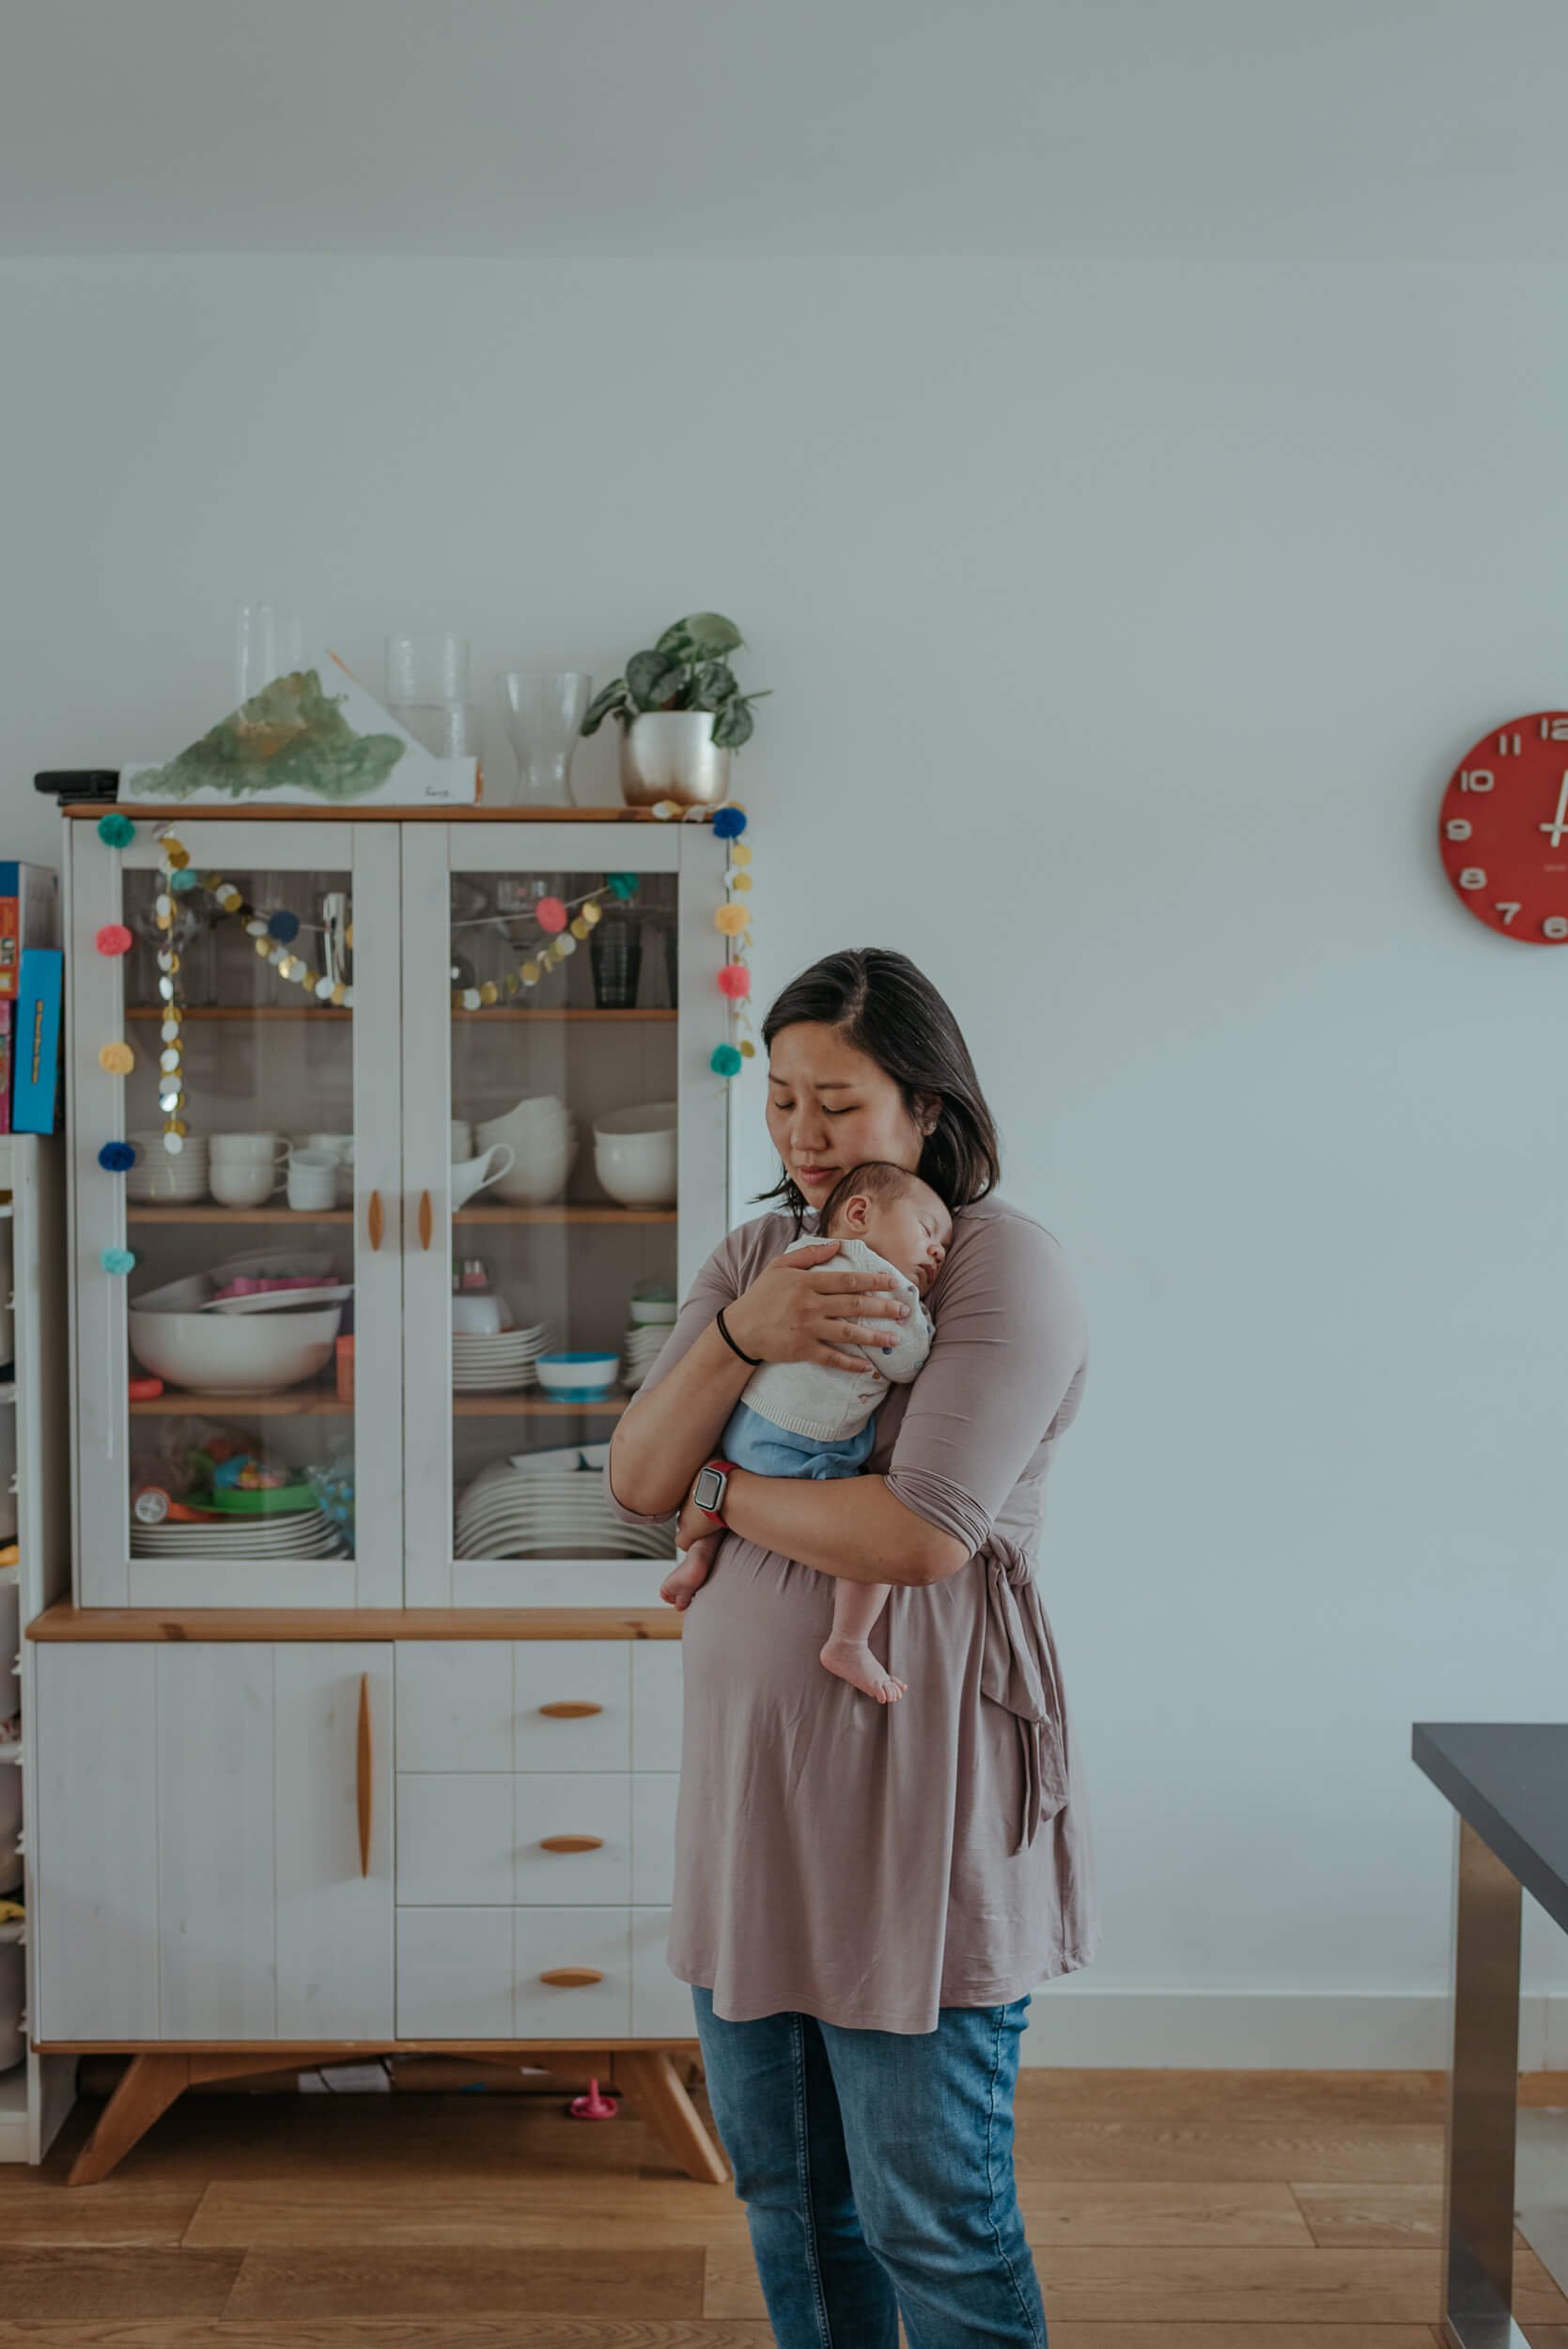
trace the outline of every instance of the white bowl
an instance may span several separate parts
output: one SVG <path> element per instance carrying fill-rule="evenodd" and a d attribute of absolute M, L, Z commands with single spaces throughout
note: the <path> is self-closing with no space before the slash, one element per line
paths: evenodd
<path fill-rule="evenodd" d="M 540 1383 L 548 1392 L 564 1395 L 596 1394 L 613 1386 L 619 1367 L 619 1357 L 613 1353 L 595 1351 L 575 1351 L 540 1357 L 535 1365 Z"/>
<path fill-rule="evenodd" d="M 629 1301 L 629 1321 L 632 1326 L 663 1329 L 673 1326 L 678 1317 L 679 1307 L 677 1299 L 640 1299 L 634 1295 Z"/>
<path fill-rule="evenodd" d="M 595 1167 L 599 1182 L 611 1196 L 626 1206 L 649 1206 L 674 1204 L 677 1194 L 676 1103 L 658 1102 L 619 1110 L 595 1121 Z"/>
<path fill-rule="evenodd" d="M 163 1310 L 129 1309 L 127 1319 L 131 1349 L 143 1368 L 172 1385 L 202 1392 L 273 1392 L 312 1379 L 329 1361 L 343 1315 L 340 1305 L 302 1312 L 234 1316 Z"/>
<path fill-rule="evenodd" d="M 474 1129 L 475 1145 L 481 1149 L 496 1142 L 505 1142 L 520 1151 L 541 1142 L 554 1141 L 570 1129 L 573 1122 L 564 1103 L 555 1097 L 527 1097 L 498 1116 L 476 1124 Z"/>
<path fill-rule="evenodd" d="M 575 1136 L 557 1147 L 520 1153 L 511 1169 L 489 1187 L 496 1198 L 511 1204 L 544 1205 L 561 1197 L 577 1158 L 579 1145 Z"/>

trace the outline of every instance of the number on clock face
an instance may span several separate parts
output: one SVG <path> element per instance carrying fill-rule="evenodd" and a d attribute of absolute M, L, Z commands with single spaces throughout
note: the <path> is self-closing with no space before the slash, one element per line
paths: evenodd
<path fill-rule="evenodd" d="M 1439 819 L 1439 848 L 1445 869 L 1460 901 L 1471 914 L 1503 936 L 1538 944 L 1568 943 L 1568 712 L 1545 711 L 1510 721 L 1476 742 L 1456 768 L 1445 791 Z"/>

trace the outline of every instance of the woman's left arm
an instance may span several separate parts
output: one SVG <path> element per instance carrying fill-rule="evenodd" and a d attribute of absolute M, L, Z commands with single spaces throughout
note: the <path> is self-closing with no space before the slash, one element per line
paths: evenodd
<path fill-rule="evenodd" d="M 776 1479 L 737 1470 L 730 1478 L 724 1520 L 737 1534 L 831 1575 L 859 1582 L 923 1585 L 943 1579 L 968 1562 L 988 1538 L 992 1522 L 1084 1368 L 1088 1345 L 1082 1308 L 1064 1253 L 1052 1235 L 1022 1216 L 1003 1215 L 958 1221 L 929 1361 L 912 1386 L 887 1474 L 827 1481 Z M 684 1543 L 712 1525 L 688 1503 L 678 1535 Z"/>

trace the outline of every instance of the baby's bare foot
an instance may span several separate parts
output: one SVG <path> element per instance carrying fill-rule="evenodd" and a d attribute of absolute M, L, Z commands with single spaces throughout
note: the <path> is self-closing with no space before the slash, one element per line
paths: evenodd
<path fill-rule="evenodd" d="M 660 1585 L 660 1596 L 679 1610 L 685 1609 L 706 1579 L 716 1543 L 710 1536 L 695 1542 Z"/>
<path fill-rule="evenodd" d="M 897 1701 L 906 1692 L 907 1684 L 890 1673 L 878 1663 L 866 1641 L 830 1637 L 819 1652 L 819 1660 L 825 1668 L 884 1703 Z"/>

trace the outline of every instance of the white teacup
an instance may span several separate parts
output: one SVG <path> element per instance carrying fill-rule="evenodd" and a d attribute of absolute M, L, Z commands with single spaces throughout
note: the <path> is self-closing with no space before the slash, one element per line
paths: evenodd
<path fill-rule="evenodd" d="M 214 1198 L 224 1205 L 238 1207 L 259 1206 L 284 1187 L 281 1171 L 266 1160 L 219 1159 L 209 1162 L 208 1185 Z"/>
<path fill-rule="evenodd" d="M 289 1156 L 287 1184 L 288 1206 L 296 1211 L 324 1211 L 335 1206 L 339 1161 L 331 1151 L 295 1148 Z"/>
<path fill-rule="evenodd" d="M 220 1133 L 209 1138 L 209 1165 L 231 1164 L 269 1165 L 280 1173 L 288 1157 L 288 1143 L 285 1137 L 276 1133 Z"/>
<path fill-rule="evenodd" d="M 479 1190 L 509 1173 L 515 1161 L 515 1154 L 508 1144 L 493 1144 L 477 1157 L 452 1164 L 450 1175 L 451 1205 L 454 1211 L 462 1206 Z"/>

